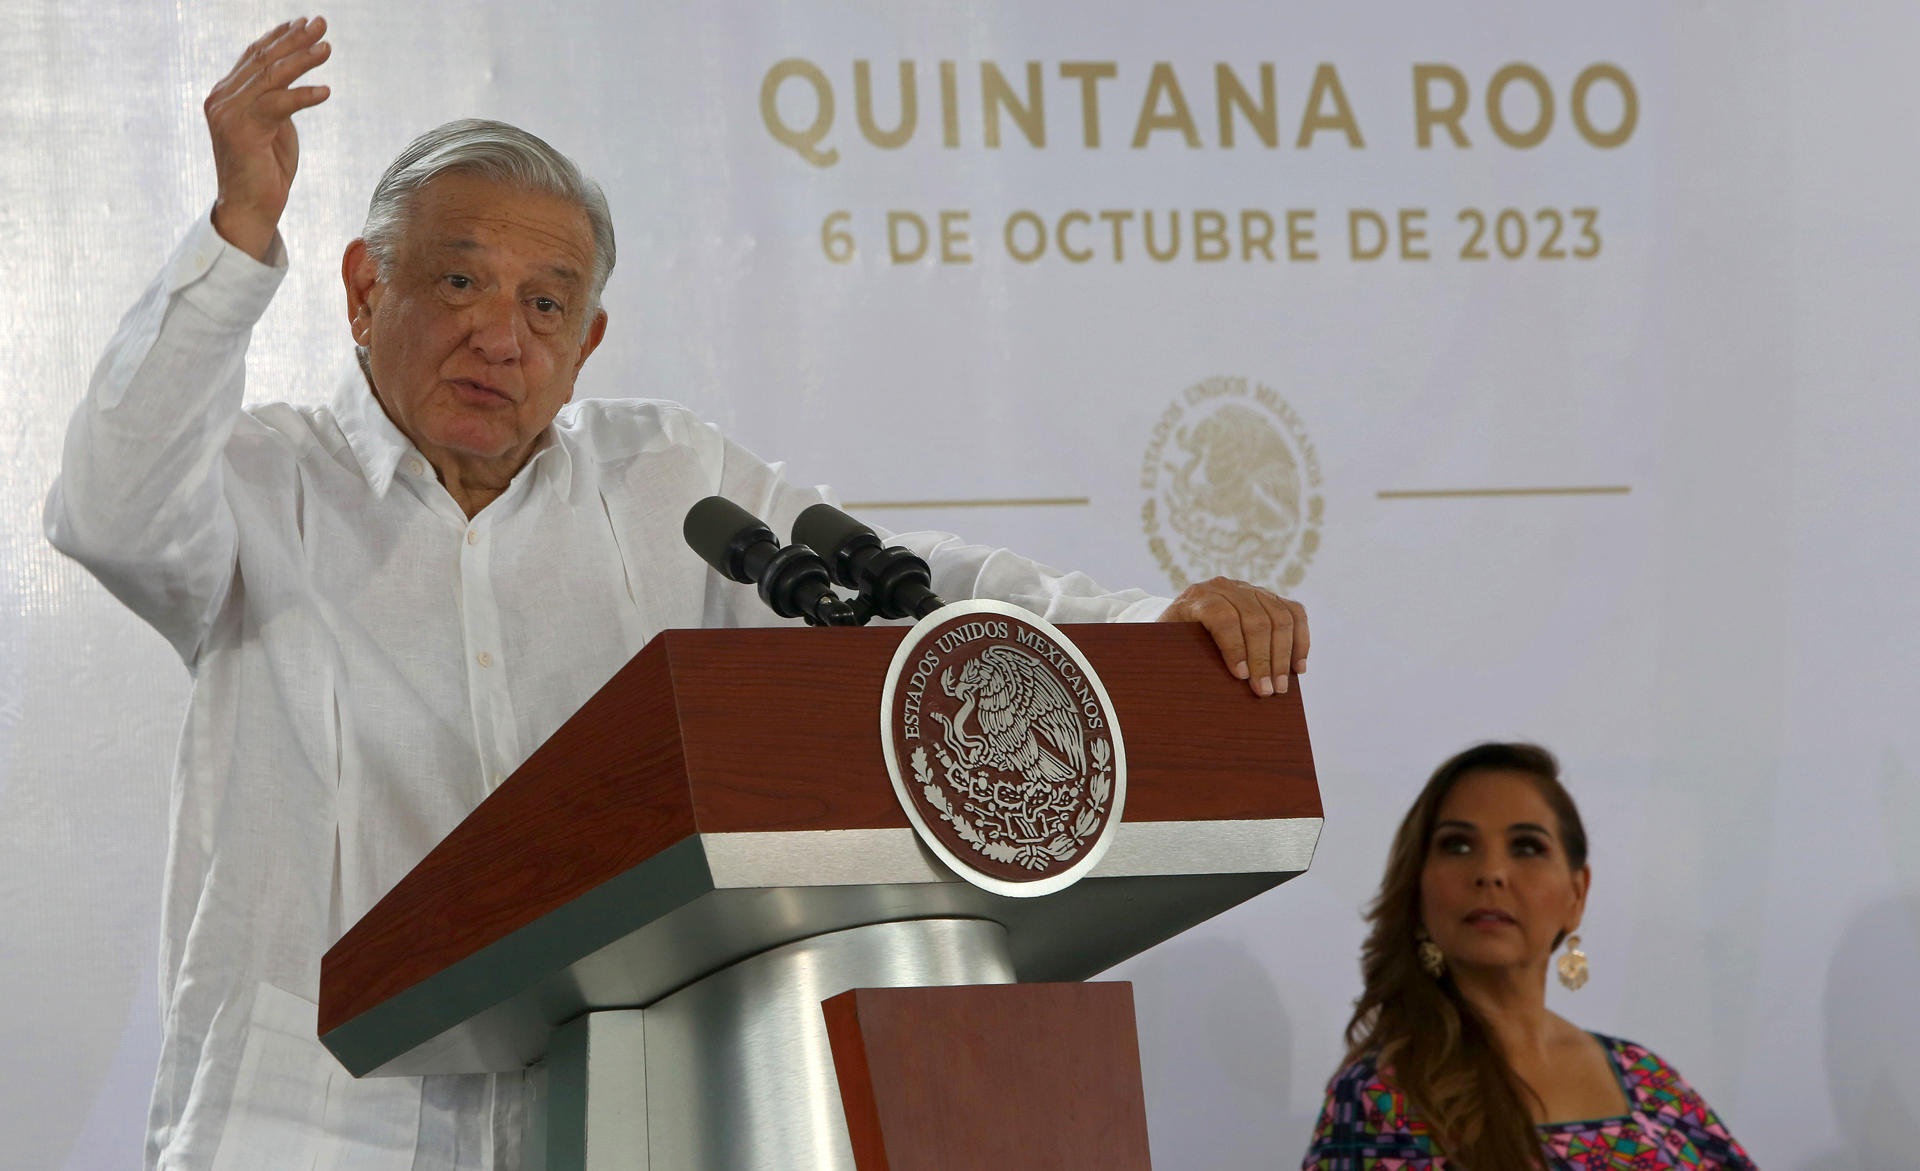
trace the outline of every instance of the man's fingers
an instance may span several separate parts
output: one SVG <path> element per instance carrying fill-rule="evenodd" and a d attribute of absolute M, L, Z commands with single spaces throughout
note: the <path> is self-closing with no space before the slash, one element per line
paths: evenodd
<path fill-rule="evenodd" d="M 1162 617 L 1163 621 L 1198 620 L 1208 631 L 1233 675 L 1245 681 L 1257 695 L 1268 696 L 1288 690 L 1290 674 L 1304 669 L 1309 646 L 1305 610 L 1300 604 L 1245 582 L 1217 578 L 1188 587 Z"/>
<path fill-rule="evenodd" d="M 1278 600 L 1287 607 L 1293 616 L 1292 659 L 1292 668 L 1295 674 L 1303 673 L 1306 669 L 1310 645 L 1310 638 L 1306 611 L 1303 605 L 1290 599 L 1280 598 Z"/>
<path fill-rule="evenodd" d="M 255 76 L 248 84 L 225 99 L 223 105 L 231 109 L 235 116 L 247 116 L 267 121 L 275 121 L 311 102 L 289 106 L 277 100 L 284 96 L 292 82 L 324 62 L 330 54 L 331 46 L 324 41 L 310 48 L 267 67 Z"/>
<path fill-rule="evenodd" d="M 249 61 L 243 60 L 232 79 L 238 82 L 231 95 L 243 102 L 250 102 L 257 94 L 285 86 L 324 61 L 330 53 L 331 46 L 322 40 L 326 27 L 325 18 L 315 18 L 310 24 L 294 26 Z"/>
<path fill-rule="evenodd" d="M 1230 670 L 1236 677 L 1244 680 L 1250 678 L 1247 646 L 1237 610 L 1228 600 L 1215 593 L 1209 593 L 1189 601 L 1188 605 L 1191 618 L 1200 622 L 1214 640 Z"/>
<path fill-rule="evenodd" d="M 267 67 L 263 74 L 263 92 L 268 93 L 285 88 L 306 73 L 322 64 L 330 54 L 331 44 L 322 41 L 281 59 Z"/>
<path fill-rule="evenodd" d="M 324 17 L 318 16 L 311 18 L 302 17 L 290 22 L 278 37 L 272 38 L 260 51 L 262 61 L 269 63 L 287 55 L 301 50 L 319 40 L 326 32 L 327 22 Z"/>
<path fill-rule="evenodd" d="M 230 78 L 240 75 L 249 62 L 257 59 L 257 55 L 295 25 L 297 21 L 286 21 L 276 26 L 243 49 L 229 73 Z"/>
<path fill-rule="evenodd" d="M 1273 623 L 1257 592 L 1245 583 L 1228 581 L 1222 584 L 1221 591 L 1236 611 L 1247 653 L 1250 686 L 1260 696 L 1270 695 L 1276 690 L 1272 641 Z"/>
<path fill-rule="evenodd" d="M 1199 617 L 1212 634 L 1224 657 L 1236 676 L 1245 680 L 1257 695 L 1271 695 L 1274 691 L 1271 637 L 1272 623 L 1254 590 L 1243 583 L 1217 578 L 1197 588 L 1205 591 L 1200 603 Z"/>
<path fill-rule="evenodd" d="M 1269 649 L 1273 686 L 1276 691 L 1284 693 L 1289 687 L 1288 674 L 1294 659 L 1293 649 L 1295 638 L 1294 613 L 1281 598 L 1266 591 L 1248 587 L 1249 591 L 1260 604 L 1269 622 Z"/>
<path fill-rule="evenodd" d="M 227 74 L 218 81 L 209 93 L 206 104 L 210 107 L 230 97 L 251 81 L 256 78 L 260 70 L 261 55 L 267 43 L 282 33 L 288 25 L 282 25 L 272 33 L 251 45 L 241 53 Z"/>
<path fill-rule="evenodd" d="M 220 85 L 231 90 L 237 90 L 257 80 L 263 69 L 285 51 L 290 37 L 296 37 L 305 32 L 308 22 L 304 17 L 280 25 L 245 48 Z"/>
<path fill-rule="evenodd" d="M 254 110 L 260 117 L 271 120 L 282 119 L 298 111 L 318 104 L 326 100 L 330 94 L 330 88 L 324 85 L 315 85 L 275 91 L 262 95 L 254 104 Z"/>

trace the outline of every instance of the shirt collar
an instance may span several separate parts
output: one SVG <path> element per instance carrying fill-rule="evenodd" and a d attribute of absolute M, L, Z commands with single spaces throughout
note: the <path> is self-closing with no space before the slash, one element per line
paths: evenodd
<path fill-rule="evenodd" d="M 356 356 L 337 383 L 331 410 L 376 497 L 385 496 L 402 461 L 409 457 L 420 458 L 412 444 L 387 416 L 372 392 L 371 386 Z"/>
<path fill-rule="evenodd" d="M 384 498 L 404 461 L 417 458 L 426 476 L 432 474 L 424 457 L 390 419 L 373 394 L 370 382 L 356 357 L 341 375 L 332 404 L 333 413 L 375 496 Z M 550 423 L 542 443 L 521 471 L 543 477 L 563 499 L 570 497 L 573 477 L 573 459 L 563 429 Z"/>
<path fill-rule="evenodd" d="M 541 449 L 535 452 L 531 462 L 544 462 L 543 475 L 562 500 L 571 498 L 573 480 L 573 457 L 571 443 L 571 429 L 560 426 L 561 419 L 568 416 L 564 407 L 562 413 L 547 429 L 546 440 Z"/>

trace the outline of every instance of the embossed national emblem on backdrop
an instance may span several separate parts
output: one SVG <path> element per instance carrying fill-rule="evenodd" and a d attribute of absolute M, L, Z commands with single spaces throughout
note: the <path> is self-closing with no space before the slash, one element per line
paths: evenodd
<path fill-rule="evenodd" d="M 882 741 L 895 790 L 921 839 L 966 880 L 997 893 L 1022 897 L 1051 893 L 1075 882 L 1100 861 L 1119 822 L 1125 795 L 1125 749 L 1106 690 L 1081 653 L 1057 628 L 1024 610 L 1000 602 L 974 601 L 945 607 L 913 627 L 892 659 L 882 697 Z"/>
<path fill-rule="evenodd" d="M 1324 513 L 1320 462 L 1296 410 L 1270 388 L 1241 377 L 1212 377 L 1186 388 L 1156 422 L 1141 466 L 1143 528 L 1150 550 L 1176 589 L 1220 575 L 1278 588 L 1298 586 L 1318 549 Z"/>

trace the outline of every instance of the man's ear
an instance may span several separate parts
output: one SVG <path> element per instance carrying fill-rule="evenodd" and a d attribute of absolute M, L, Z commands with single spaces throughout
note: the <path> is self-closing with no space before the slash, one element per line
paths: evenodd
<path fill-rule="evenodd" d="M 342 262 L 342 277 L 347 299 L 347 311 L 352 337 L 357 345 L 369 345 L 373 311 L 378 301 L 378 265 L 363 238 L 355 238 L 346 248 Z"/>
<path fill-rule="evenodd" d="M 587 330 L 574 366 L 573 372 L 576 377 L 587 359 L 604 338 L 608 322 L 608 314 L 603 309 L 597 311 Z"/>

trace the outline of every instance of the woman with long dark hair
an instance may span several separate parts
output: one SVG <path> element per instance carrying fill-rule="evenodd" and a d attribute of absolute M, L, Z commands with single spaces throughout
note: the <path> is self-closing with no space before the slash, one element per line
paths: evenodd
<path fill-rule="evenodd" d="M 1752 1171 L 1753 1163 L 1702 1099 L 1660 1057 L 1631 1042 L 1586 1032 L 1546 1009 L 1545 983 L 1550 965 L 1575 990 L 1587 979 L 1577 934 L 1590 882 L 1585 831 L 1551 754 L 1535 745 L 1495 743 L 1470 748 L 1441 765 L 1415 801 L 1394 838 L 1361 960 L 1365 986 L 1347 1030 L 1348 1062 L 1329 1084 L 1327 1102 L 1303 1166 L 1308 1171 L 1357 1171 L 1378 1166 L 1420 1171 L 1589 1171 L 1627 1167 L 1649 1171 Z"/>

